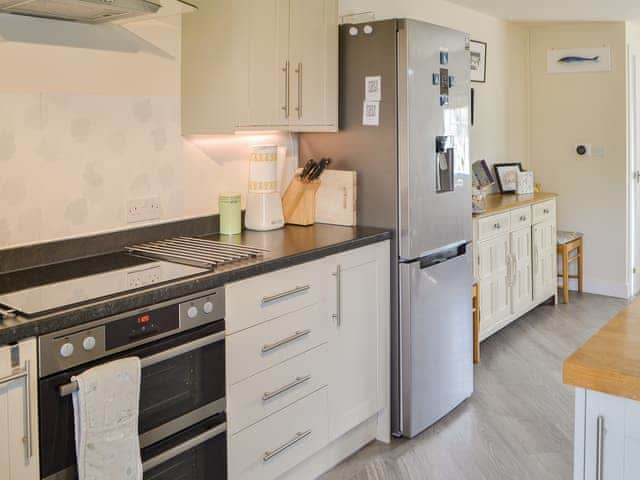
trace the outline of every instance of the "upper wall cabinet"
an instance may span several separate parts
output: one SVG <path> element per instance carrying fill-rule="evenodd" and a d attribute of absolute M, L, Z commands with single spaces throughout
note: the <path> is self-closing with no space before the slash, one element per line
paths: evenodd
<path fill-rule="evenodd" d="M 226 134 L 235 132 L 232 95 L 233 87 L 232 71 L 233 67 L 232 12 L 233 0 L 189 0 L 198 6 L 198 11 L 184 16 L 182 20 L 182 131 L 184 135 Z"/>
<path fill-rule="evenodd" d="M 256 130 L 273 129 L 293 131 L 336 131 L 338 123 L 338 0 L 234 0 L 233 5 L 234 99 L 235 128 L 239 130 Z"/>

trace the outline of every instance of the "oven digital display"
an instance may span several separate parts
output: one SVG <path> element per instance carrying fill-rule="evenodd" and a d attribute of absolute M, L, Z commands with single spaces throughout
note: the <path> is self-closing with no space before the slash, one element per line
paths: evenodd
<path fill-rule="evenodd" d="M 105 325 L 105 348 L 109 350 L 131 344 L 150 337 L 179 329 L 179 305 L 172 305 L 164 308 L 155 310 L 139 315 L 122 319 Z"/>

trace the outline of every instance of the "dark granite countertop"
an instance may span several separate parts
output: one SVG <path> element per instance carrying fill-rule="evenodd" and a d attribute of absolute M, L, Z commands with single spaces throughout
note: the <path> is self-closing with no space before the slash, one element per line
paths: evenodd
<path fill-rule="evenodd" d="M 131 292 L 71 308 L 63 309 L 32 317 L 18 317 L 0 321 L 0 345 L 82 324 L 102 318 L 155 304 L 164 301 L 206 291 L 239 280 L 318 259 L 327 256 L 389 239 L 393 236 L 389 230 L 366 227 L 345 227 L 319 224 L 308 227 L 287 226 L 283 229 L 269 232 L 254 232 L 248 231 L 236 236 L 209 235 L 203 238 L 208 238 L 241 243 L 270 250 L 262 258 L 246 261 L 200 275 Z M 33 270 L 42 276 L 44 267 Z M 1 284 L 5 275 L 0 275 Z"/>

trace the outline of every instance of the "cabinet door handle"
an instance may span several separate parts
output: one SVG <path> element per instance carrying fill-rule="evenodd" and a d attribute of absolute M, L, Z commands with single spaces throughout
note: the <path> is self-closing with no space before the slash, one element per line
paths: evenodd
<path fill-rule="evenodd" d="M 311 375 L 308 374 L 301 377 L 296 377 L 296 379 L 290 383 L 275 390 L 271 392 L 265 392 L 262 397 L 262 400 L 266 402 L 267 401 L 272 399 L 290 390 L 295 387 L 304 383 L 311 379 Z"/>
<path fill-rule="evenodd" d="M 267 353 L 283 346 L 305 336 L 311 334 L 311 329 L 306 329 L 308 330 L 298 331 L 294 334 L 288 337 L 271 344 L 267 344 L 263 345 L 262 350 L 261 348 L 262 353 Z"/>
<path fill-rule="evenodd" d="M 506 255 L 506 265 L 507 269 L 506 282 L 507 287 L 511 287 L 511 275 L 512 277 L 511 270 L 511 256 L 508 252 Z"/>
<path fill-rule="evenodd" d="M 285 74 L 285 102 L 283 107 L 281 107 L 284 112 L 286 118 L 288 119 L 290 115 L 290 62 L 287 60 L 282 70 Z"/>
<path fill-rule="evenodd" d="M 301 61 L 295 71 L 298 76 L 298 105 L 296 108 L 298 115 L 298 119 L 302 119 L 302 106 L 303 98 L 302 94 L 303 84 L 303 69 L 302 71 L 303 65 Z"/>
<path fill-rule="evenodd" d="M 337 265 L 335 274 L 333 274 L 336 278 L 336 313 L 331 316 L 336 320 L 336 322 L 338 327 L 340 327 L 342 318 L 341 312 L 342 308 L 341 291 L 341 278 L 342 270 L 341 265 Z"/>
<path fill-rule="evenodd" d="M 537 275 L 539 272 L 539 250 L 537 246 L 535 246 L 533 250 L 533 265 L 534 275 Z"/>
<path fill-rule="evenodd" d="M 604 431 L 604 417 L 601 415 L 597 417 L 597 424 L 596 447 L 596 480 L 603 480 L 603 453 Z"/>
<path fill-rule="evenodd" d="M 290 296 L 310 290 L 311 286 L 309 285 L 305 285 L 303 286 L 298 286 L 290 290 L 276 294 L 271 296 L 263 297 L 261 302 L 263 306 L 264 305 L 283 299 Z"/>
<path fill-rule="evenodd" d="M 312 433 L 312 429 L 310 429 L 303 432 L 299 432 L 290 440 L 278 447 L 273 450 L 265 452 L 263 456 L 263 462 L 267 462 L 276 456 L 282 453 L 300 441 L 308 436 Z"/>

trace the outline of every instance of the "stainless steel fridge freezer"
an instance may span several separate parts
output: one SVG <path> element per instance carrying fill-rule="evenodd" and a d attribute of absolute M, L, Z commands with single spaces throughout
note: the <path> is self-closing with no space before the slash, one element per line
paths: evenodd
<path fill-rule="evenodd" d="M 395 233 L 392 248 L 392 430 L 394 434 L 412 437 L 431 425 L 471 395 L 473 387 L 471 290 L 473 281 L 470 242 L 472 236 L 470 159 L 469 154 L 469 100 L 470 94 L 468 36 L 461 32 L 413 20 L 401 19 L 342 26 L 340 30 L 340 132 L 332 134 L 301 134 L 300 139 L 301 159 L 331 157 L 334 168 L 358 170 L 358 224 L 391 228 Z M 363 125 L 366 77 L 381 78 L 378 125 Z"/>

